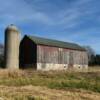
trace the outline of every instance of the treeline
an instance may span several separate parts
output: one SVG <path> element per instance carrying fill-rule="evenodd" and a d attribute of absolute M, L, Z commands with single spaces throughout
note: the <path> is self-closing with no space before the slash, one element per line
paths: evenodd
<path fill-rule="evenodd" d="M 89 63 L 88 61 L 89 65 L 90 66 L 100 65 L 100 55 L 99 54 L 95 54 L 95 51 L 89 46 L 84 46 L 84 47 L 86 50 L 88 54 L 88 57 L 89 61 L 88 59 Z M 4 68 L 4 45 L 2 44 L 0 44 L 0 67 L 3 68 Z"/>
<path fill-rule="evenodd" d="M 4 68 L 4 45 L 0 43 L 0 68 Z"/>
<path fill-rule="evenodd" d="M 95 53 L 95 51 L 93 50 L 94 49 L 89 46 L 84 46 L 84 47 L 86 50 L 88 54 L 88 59 L 89 63 L 88 61 L 89 66 L 93 66 L 100 65 L 100 55 Z"/>
<path fill-rule="evenodd" d="M 89 65 L 91 66 L 100 65 L 100 55 L 96 54 L 98 55 L 91 55 L 91 59 L 89 61 Z"/>
<path fill-rule="evenodd" d="M 4 68 L 4 56 L 2 55 L 0 55 L 0 68 Z"/>

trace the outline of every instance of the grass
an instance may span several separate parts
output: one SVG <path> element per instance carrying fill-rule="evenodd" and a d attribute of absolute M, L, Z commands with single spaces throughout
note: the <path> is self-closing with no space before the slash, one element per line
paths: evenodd
<path fill-rule="evenodd" d="M 53 72 L 55 71 L 45 72 L 38 72 L 32 71 L 34 72 L 27 70 L 29 71 L 19 71 L 11 72 L 7 72 L 6 75 L 1 74 L 0 77 L 0 85 L 13 86 L 23 86 L 27 85 L 40 86 L 45 86 L 49 88 L 60 89 L 66 89 L 68 88 L 73 89 L 73 88 L 89 90 L 96 92 L 100 92 L 100 72 L 71 72 L 63 71 L 59 71 Z M 3 73 L 5 74 L 5 72 Z"/>
<path fill-rule="evenodd" d="M 0 94 L 1 98 L 4 98 L 4 100 L 94 100 L 94 96 L 95 98 L 95 100 L 99 100 L 100 98 L 100 97 L 99 93 L 87 92 L 88 91 L 78 90 L 72 90 L 74 91 L 70 90 L 64 91 L 65 90 L 60 90 L 45 88 L 47 87 L 34 86 L 28 85 L 30 86 L 23 86 L 17 87 L 9 86 L 11 87 L 4 86 L 0 86 L 0 89 L 2 89 L 2 91 L 0 91 Z"/>
<path fill-rule="evenodd" d="M 5 86 L 9 91 L 9 88 L 7 87 L 14 88 L 16 92 L 16 90 L 19 91 L 21 89 L 17 90 L 17 88 L 21 87 L 25 87 L 30 86 L 33 88 L 37 87 L 41 87 L 40 90 L 38 88 L 38 91 L 42 90 L 41 88 L 43 87 L 47 88 L 45 90 L 51 89 L 50 90 L 50 91 L 55 90 L 55 91 L 57 90 L 64 91 L 65 93 L 69 91 L 80 91 L 80 90 L 93 92 L 94 93 L 100 94 L 100 68 L 96 67 L 97 68 L 93 67 L 95 68 L 90 68 L 89 70 L 85 72 L 67 71 L 48 71 L 50 72 L 42 71 L 24 70 L 12 71 L 4 70 L 0 70 L 0 85 L 4 90 Z M 23 95 L 19 95 L 19 93 L 17 97 L 17 91 L 14 95 L 13 92 L 10 97 L 10 98 L 14 97 L 15 98 L 10 100 L 23 100 L 24 97 L 24 100 L 45 100 L 45 98 L 42 98 L 38 96 L 40 95 L 34 96 L 31 94 L 30 93 L 33 92 L 34 89 L 29 92 L 29 94 L 24 94 L 25 91 L 22 91 Z M 0 96 L 9 97 L 5 91 L 1 91 Z M 80 97 L 84 99 L 86 97 L 82 97 L 82 96 Z M 51 100 L 53 100 L 52 98 Z M 16 86 L 16 89 L 15 88 Z M 28 92 L 28 89 L 27 90 Z"/>

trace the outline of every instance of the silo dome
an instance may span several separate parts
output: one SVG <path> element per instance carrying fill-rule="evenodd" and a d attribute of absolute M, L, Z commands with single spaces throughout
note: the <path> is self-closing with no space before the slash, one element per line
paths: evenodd
<path fill-rule="evenodd" d="M 13 24 L 12 24 L 8 26 L 5 31 L 10 31 L 8 30 L 12 31 L 10 30 L 14 31 L 19 31 L 17 27 Z M 19 33 L 20 32 L 18 32 L 18 33 Z"/>

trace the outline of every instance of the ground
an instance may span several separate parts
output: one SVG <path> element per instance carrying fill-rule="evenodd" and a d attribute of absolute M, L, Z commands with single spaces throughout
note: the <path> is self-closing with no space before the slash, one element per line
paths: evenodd
<path fill-rule="evenodd" d="M 0 100 L 100 100 L 100 67 L 97 67 L 93 68 L 89 68 L 89 70 L 87 71 L 78 72 L 74 71 L 53 71 L 45 72 L 29 70 L 22 70 L 12 71 L 4 70 L 0 70 Z"/>
<path fill-rule="evenodd" d="M 36 86 L 29 85 L 27 86 L 23 86 L 19 87 L 11 86 L 10 87 L 6 86 L 0 86 L 0 94 L 1 98 L 3 98 L 5 100 L 95 100 L 93 99 L 97 100 L 100 100 L 100 94 L 98 93 L 86 91 L 80 90 L 62 90 L 50 89 L 46 87 Z"/>

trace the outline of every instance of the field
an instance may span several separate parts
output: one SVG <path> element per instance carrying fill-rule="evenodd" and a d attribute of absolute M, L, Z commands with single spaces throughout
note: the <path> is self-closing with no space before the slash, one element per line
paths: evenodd
<path fill-rule="evenodd" d="M 0 100 L 100 100 L 100 67 L 95 67 L 93 68 L 89 68 L 89 70 L 80 72 L 81 71 L 75 72 L 77 71 L 48 71 L 50 72 L 42 71 L 24 70 L 11 71 L 5 70 L 0 70 Z"/>

